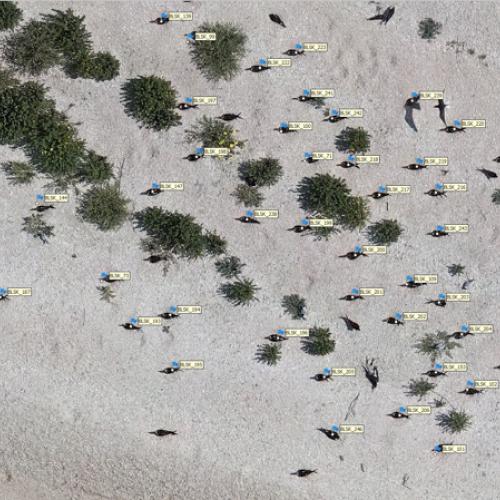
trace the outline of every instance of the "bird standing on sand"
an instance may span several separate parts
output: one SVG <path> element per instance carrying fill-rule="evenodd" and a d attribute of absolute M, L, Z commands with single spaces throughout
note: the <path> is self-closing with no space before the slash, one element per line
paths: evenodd
<path fill-rule="evenodd" d="M 35 211 L 41 213 L 46 211 L 47 210 L 51 209 L 55 209 L 55 206 L 53 205 L 37 205 L 37 206 L 31 209 L 31 211 Z"/>
<path fill-rule="evenodd" d="M 241 113 L 236 114 L 230 113 L 225 113 L 215 118 L 225 121 L 231 121 L 237 119 L 244 119 L 241 117 Z"/>
<path fill-rule="evenodd" d="M 269 18 L 275 23 L 276 23 L 285 28 L 286 28 L 286 26 L 282 19 L 276 14 L 269 14 Z"/>
<path fill-rule="evenodd" d="M 439 116 L 446 128 L 447 124 L 445 114 L 445 110 L 448 106 L 444 101 L 444 99 L 438 99 L 438 104 L 433 107 L 439 109 Z"/>
<path fill-rule="evenodd" d="M 305 477 L 309 476 L 309 475 L 317 472 L 317 469 L 313 470 L 307 469 L 299 469 L 295 472 L 290 474 L 292 475 L 296 475 L 299 477 Z"/>
<path fill-rule="evenodd" d="M 147 432 L 150 434 L 160 437 L 162 437 L 170 435 L 177 435 L 177 433 L 176 431 L 172 431 L 161 429 L 156 429 L 158 430 Z"/>

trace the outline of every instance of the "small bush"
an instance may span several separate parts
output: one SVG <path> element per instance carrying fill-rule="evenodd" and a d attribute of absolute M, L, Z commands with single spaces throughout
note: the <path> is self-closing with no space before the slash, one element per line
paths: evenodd
<path fill-rule="evenodd" d="M 312 355 L 320 355 L 322 356 L 330 353 L 335 350 L 335 340 L 330 338 L 331 333 L 328 328 L 315 327 L 310 330 L 309 337 L 305 337 L 302 341 L 302 347 L 305 352 Z"/>
<path fill-rule="evenodd" d="M 450 339 L 445 331 L 439 331 L 435 334 L 426 334 L 413 346 L 416 348 L 416 352 L 427 355 L 430 357 L 432 363 L 434 363 L 437 359 L 443 355 L 450 357 L 452 357 L 452 350 L 457 347 L 461 347 L 459 343 L 451 340 Z"/>
<path fill-rule="evenodd" d="M 207 232 L 204 236 L 205 250 L 208 255 L 215 256 L 225 253 L 227 246 L 227 242 L 220 236 L 214 232 Z"/>
<path fill-rule="evenodd" d="M 48 238 L 54 235 L 53 231 L 54 227 L 45 223 L 42 216 L 39 214 L 32 214 L 31 216 L 23 218 L 24 221 L 22 230 L 23 230 L 34 237 L 40 239 L 44 244 L 48 242 Z"/>
<path fill-rule="evenodd" d="M 452 276 L 459 276 L 464 274 L 465 270 L 465 266 L 464 266 L 460 264 L 453 264 L 448 266 L 448 273 Z"/>
<path fill-rule="evenodd" d="M 305 299 L 296 294 L 284 296 L 282 300 L 282 306 L 287 314 L 288 313 L 294 320 L 305 319 L 305 311 L 306 303 Z"/>
<path fill-rule="evenodd" d="M 436 38 L 436 36 L 441 33 L 442 25 L 440 22 L 437 22 L 430 18 L 425 19 L 420 21 L 419 26 L 418 33 L 421 38 L 429 41 Z"/>
<path fill-rule="evenodd" d="M 338 214 L 338 223 L 343 227 L 350 230 L 360 229 L 365 226 L 370 213 L 367 201 L 363 198 L 358 196 L 350 196 L 342 212 Z"/>
<path fill-rule="evenodd" d="M 192 60 L 196 66 L 208 80 L 231 80 L 240 70 L 240 60 L 245 54 L 245 44 L 247 37 L 240 28 L 230 23 L 204 23 L 195 30 L 201 32 L 216 32 L 216 41 L 196 41 L 192 44 L 191 51 Z"/>
<path fill-rule="evenodd" d="M 208 117 L 204 115 L 197 121 L 197 123 L 186 131 L 186 137 L 189 142 L 194 143 L 201 143 L 202 147 L 228 148 L 232 152 L 243 146 L 243 141 L 239 141 L 235 136 L 235 132 L 232 126 L 225 123 L 223 121 Z"/>
<path fill-rule="evenodd" d="M 44 22 L 33 20 L 24 25 L 20 30 L 13 34 L 6 40 L 4 53 L 7 61 L 13 68 L 21 72 L 36 76 L 46 71 L 61 62 L 61 57 L 59 52 L 54 46 L 50 30 Z"/>
<path fill-rule="evenodd" d="M 15 2 L 9 1 L 0 1 L 0 31 L 9 30 L 13 30 L 22 19 L 22 12 L 17 6 Z"/>
<path fill-rule="evenodd" d="M 436 384 L 430 382 L 423 378 L 416 380 L 412 379 L 408 385 L 408 389 L 407 394 L 417 397 L 421 400 L 421 399 L 435 388 Z"/>
<path fill-rule="evenodd" d="M 179 125 L 181 121 L 180 115 L 175 112 L 177 91 L 172 87 L 171 82 L 155 76 L 141 77 L 128 80 L 123 87 L 123 96 L 127 113 L 141 123 L 147 128 L 152 128 L 157 131 L 162 130 L 168 130 L 170 127 Z"/>
<path fill-rule="evenodd" d="M 276 365 L 281 358 L 281 345 L 274 343 L 276 344 L 264 344 L 259 346 L 257 352 L 256 357 L 259 362 L 264 363 L 270 366 Z"/>
<path fill-rule="evenodd" d="M 397 221 L 392 219 L 384 219 L 369 226 L 367 231 L 370 242 L 376 245 L 389 245 L 398 241 L 399 237 L 403 231 L 401 227 Z"/>
<path fill-rule="evenodd" d="M 21 162 L 14 161 L 6 163 L 2 166 L 7 175 L 10 183 L 16 185 L 23 184 L 27 184 L 31 183 L 32 179 L 35 177 L 36 173 L 32 165 L 26 162 Z"/>
<path fill-rule="evenodd" d="M 238 201 L 238 202 L 246 207 L 260 207 L 263 201 L 264 197 L 259 191 L 257 187 L 249 186 L 245 184 L 239 184 L 235 190 L 232 194 Z"/>
<path fill-rule="evenodd" d="M 493 192 L 492 197 L 492 202 L 497 205 L 500 205 L 500 189 L 497 189 Z"/>
<path fill-rule="evenodd" d="M 215 265 L 217 272 L 226 278 L 233 278 L 241 274 L 243 268 L 246 264 L 242 263 L 238 257 L 232 256 L 227 256 L 222 259 L 216 262 Z"/>
<path fill-rule="evenodd" d="M 65 65 L 66 74 L 72 78 L 77 78 L 92 79 L 98 81 L 105 81 L 113 79 L 119 74 L 120 64 L 119 60 L 111 54 L 107 52 L 99 52 L 95 53 L 87 52 L 82 52 L 76 56 Z"/>
<path fill-rule="evenodd" d="M 464 411 L 455 410 L 451 410 L 448 412 L 437 415 L 436 420 L 438 421 L 438 425 L 446 432 L 454 434 L 455 433 L 459 433 L 463 431 L 468 429 L 472 424 L 472 417 Z"/>
<path fill-rule="evenodd" d="M 78 210 L 84 221 L 95 224 L 100 230 L 105 231 L 116 229 L 121 226 L 126 219 L 128 214 L 127 206 L 128 202 L 121 194 L 118 185 L 107 184 L 102 186 L 92 188 L 83 195 Z"/>
<path fill-rule="evenodd" d="M 100 293 L 100 300 L 103 300 L 109 303 L 113 301 L 112 300 L 115 296 L 116 295 L 114 291 L 110 285 L 106 285 L 108 286 L 98 286 L 97 288 Z"/>
<path fill-rule="evenodd" d="M 271 186 L 277 183 L 280 178 L 283 174 L 283 169 L 278 160 L 274 158 L 267 157 L 257 160 L 251 160 L 240 165 L 240 178 L 249 185 L 247 186 L 258 187 Z"/>
<path fill-rule="evenodd" d="M 350 127 L 345 127 L 336 138 L 336 142 L 335 143 L 338 150 L 342 152 L 359 153 L 364 153 L 369 150 L 371 136 L 366 130 L 361 127 L 354 128 Z"/>
<path fill-rule="evenodd" d="M 244 305 L 249 305 L 253 301 L 258 299 L 254 296 L 259 289 L 250 279 L 244 278 L 243 279 L 239 279 L 231 283 L 226 283 L 220 286 L 219 292 L 230 302 L 235 306 Z"/>
<path fill-rule="evenodd" d="M 11 70 L 7 68 L 1 68 L 0 66 L 0 93 L 4 91 L 5 89 L 19 84 L 19 82 L 14 76 L 14 72 Z"/>
<path fill-rule="evenodd" d="M 101 184 L 108 181 L 114 177 L 112 165 L 107 161 L 106 157 L 99 155 L 90 149 L 87 154 L 79 170 L 79 178 L 80 182 L 92 184 Z"/>

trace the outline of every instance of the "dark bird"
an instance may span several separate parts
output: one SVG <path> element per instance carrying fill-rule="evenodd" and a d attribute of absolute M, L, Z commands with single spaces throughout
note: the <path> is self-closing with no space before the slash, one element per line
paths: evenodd
<path fill-rule="evenodd" d="M 364 297 L 358 294 L 349 294 L 345 296 L 340 298 L 339 300 L 352 301 L 354 301 L 360 299 L 364 299 Z"/>
<path fill-rule="evenodd" d="M 347 119 L 347 117 L 345 117 L 337 115 L 329 115 L 328 117 L 323 119 L 322 121 L 327 121 L 331 123 L 335 123 L 345 119 Z"/>
<path fill-rule="evenodd" d="M 278 334 L 272 334 L 265 338 L 272 342 L 280 342 L 288 340 L 285 336 L 286 335 Z"/>
<path fill-rule="evenodd" d="M 447 196 L 445 191 L 442 190 L 432 189 L 424 193 L 425 194 L 434 197 L 439 197 L 443 196 L 445 197 Z"/>
<path fill-rule="evenodd" d="M 491 179 L 499 177 L 498 176 L 496 173 L 490 170 L 482 168 L 483 169 L 476 169 L 485 175 L 487 179 Z"/>
<path fill-rule="evenodd" d="M 138 326 L 128 322 L 127 323 L 121 324 L 118 326 L 122 326 L 124 329 L 129 330 L 139 330 L 142 328 Z"/>
<path fill-rule="evenodd" d="M 319 428 L 318 430 L 325 434 L 327 437 L 333 440 L 339 440 L 340 438 L 340 437 L 339 433 L 330 429 L 323 428 Z"/>
<path fill-rule="evenodd" d="M 355 162 L 353 162 L 346 160 L 336 165 L 344 168 L 360 168 L 358 164 Z"/>
<path fill-rule="evenodd" d="M 367 257 L 369 256 L 361 251 L 359 252 L 355 251 L 351 251 L 343 255 L 340 255 L 339 258 L 347 258 L 350 260 L 354 260 L 361 256 L 363 256 Z"/>
<path fill-rule="evenodd" d="M 424 164 L 415 163 L 404 166 L 402 168 L 410 170 L 417 170 L 426 169 L 427 167 L 428 166 Z"/>
<path fill-rule="evenodd" d="M 292 231 L 296 233 L 301 233 L 306 231 L 311 230 L 311 229 L 310 225 L 296 225 L 291 228 L 288 229 L 288 231 Z"/>
<path fill-rule="evenodd" d="M 167 367 L 162 370 L 159 371 L 159 373 L 167 374 L 171 374 L 176 372 L 180 370 L 180 367 Z"/>
<path fill-rule="evenodd" d="M 406 414 L 399 411 L 395 411 L 386 415 L 389 416 L 395 419 L 407 418 L 408 420 L 409 416 L 409 415 Z"/>
<path fill-rule="evenodd" d="M 459 331 L 453 332 L 453 333 L 448 335 L 448 338 L 453 338 L 458 340 L 462 339 L 468 335 L 474 335 L 474 334 L 467 330 L 468 331 Z"/>
<path fill-rule="evenodd" d="M 431 451 L 439 453 L 443 451 L 443 447 L 445 446 L 449 446 L 453 444 L 454 443 L 444 443 L 442 444 L 436 444 L 432 450 Z"/>
<path fill-rule="evenodd" d="M 198 105 L 182 102 L 177 105 L 177 108 L 180 110 L 185 110 L 198 108 Z"/>
<path fill-rule="evenodd" d="M 271 69 L 270 67 L 261 65 L 254 65 L 245 69 L 248 70 L 252 72 L 260 72 Z"/>
<path fill-rule="evenodd" d="M 427 234 L 437 238 L 438 237 L 447 236 L 449 233 L 443 230 L 438 230 L 436 229 L 429 233 L 427 233 Z"/>
<path fill-rule="evenodd" d="M 462 391 L 457 392 L 460 393 L 468 395 L 473 395 L 478 394 L 484 392 L 481 390 L 479 390 L 473 387 L 468 387 Z"/>
<path fill-rule="evenodd" d="M 445 116 L 445 110 L 448 105 L 445 103 L 443 99 L 438 99 L 438 104 L 433 107 L 439 109 L 439 117 L 446 127 L 447 125 L 446 119 Z"/>
<path fill-rule="evenodd" d="M 298 100 L 302 102 L 310 101 L 315 99 L 315 98 L 308 95 L 300 95 L 300 96 L 296 98 L 292 98 L 292 100 Z"/>
<path fill-rule="evenodd" d="M 416 133 L 418 130 L 415 123 L 413 113 L 414 110 L 421 110 L 420 105 L 417 101 L 418 101 L 419 97 L 412 97 L 406 101 L 405 108 L 405 121 Z M 416 99 L 417 100 L 411 103 L 411 104 L 408 103 L 414 99 Z"/>
<path fill-rule="evenodd" d="M 427 285 L 427 283 L 416 282 L 413 280 L 409 280 L 404 283 L 405 284 L 399 285 L 402 287 L 413 288 L 417 288 L 424 285 Z"/>
<path fill-rule="evenodd" d="M 387 23 L 394 14 L 395 12 L 395 7 L 391 6 L 386 9 L 383 13 L 376 14 L 376 15 L 369 18 L 366 19 L 368 20 L 380 20 L 380 24 L 387 24 Z"/>
<path fill-rule="evenodd" d="M 398 325 L 404 325 L 404 322 L 399 319 L 395 317 L 391 316 L 383 320 L 383 322 L 385 322 L 389 324 Z"/>
<path fill-rule="evenodd" d="M 161 193 L 162 192 L 160 188 L 149 188 L 149 189 L 141 193 L 141 195 L 154 196 L 155 196 Z"/>
<path fill-rule="evenodd" d="M 498 365 L 493 368 L 495 369 L 500 369 L 500 365 Z"/>
<path fill-rule="evenodd" d="M 369 362 L 367 357 L 363 366 L 365 377 L 369 380 L 373 391 L 377 386 L 379 381 L 379 377 L 378 368 L 375 366 L 373 357 Z"/>
<path fill-rule="evenodd" d="M 231 121 L 237 119 L 244 119 L 241 117 L 241 113 L 236 114 L 230 113 L 225 113 L 217 117 L 219 119 L 225 121 Z"/>
<path fill-rule="evenodd" d="M 360 325 L 357 323 L 353 321 L 346 316 L 342 316 L 341 318 L 345 323 L 346 326 L 349 331 L 355 330 L 360 331 Z"/>
<path fill-rule="evenodd" d="M 260 221 L 252 217 L 246 216 L 241 216 L 241 217 L 234 219 L 243 223 L 260 224 Z"/>
<path fill-rule="evenodd" d="M 465 128 L 460 127 L 460 128 L 453 125 L 449 126 L 444 127 L 446 128 L 440 129 L 440 131 L 444 131 L 447 133 L 465 132 Z"/>
<path fill-rule="evenodd" d="M 418 94 L 414 95 L 411 96 L 413 97 L 408 98 L 405 103 L 405 106 L 416 106 L 418 103 L 420 99 L 420 95 Z M 416 107 L 415 109 L 420 109 L 420 107 Z"/>
<path fill-rule="evenodd" d="M 425 303 L 428 304 L 433 304 L 440 307 L 445 307 L 447 303 L 446 300 L 447 299 L 438 299 L 434 300 L 429 300 Z"/>
<path fill-rule="evenodd" d="M 287 51 L 282 54 L 284 55 L 293 56 L 304 55 L 304 50 L 292 49 L 288 49 Z"/>
<path fill-rule="evenodd" d="M 285 28 L 286 28 L 286 26 L 281 18 L 276 14 L 269 14 L 269 18 L 275 23 L 276 23 Z"/>
<path fill-rule="evenodd" d="M 145 261 L 149 261 L 151 263 L 156 263 L 161 261 L 164 260 L 164 257 L 157 255 L 152 255 L 147 258 L 143 260 Z"/>
<path fill-rule="evenodd" d="M 167 312 L 159 314 L 159 318 L 160 317 L 164 319 L 174 319 L 179 317 L 181 315 L 171 312 Z"/>
<path fill-rule="evenodd" d="M 277 128 L 272 129 L 275 131 L 279 131 L 280 134 L 290 133 L 292 132 L 296 132 L 298 131 L 294 129 L 290 129 L 287 124 L 287 126 L 283 126 L 281 125 Z"/>
<path fill-rule="evenodd" d="M 37 206 L 30 210 L 33 210 L 31 211 L 43 212 L 50 209 L 55 209 L 55 206 L 53 205 L 37 205 Z"/>
<path fill-rule="evenodd" d="M 189 155 L 183 158 L 183 159 L 187 159 L 189 161 L 196 161 L 204 157 L 202 156 L 204 155 L 193 154 L 189 154 Z"/>
<path fill-rule="evenodd" d="M 0 293 L 0 301 L 5 300 L 9 300 L 8 292 L 7 291 L 3 291 L 5 292 Z"/>
<path fill-rule="evenodd" d="M 152 431 L 148 433 L 159 437 L 161 437 L 171 435 L 177 435 L 177 433 L 176 431 L 172 431 L 161 429 L 157 429 L 159 430 Z"/>
<path fill-rule="evenodd" d="M 299 477 L 305 477 L 309 476 L 309 475 L 317 472 L 317 470 L 301 469 L 300 469 L 295 472 L 290 474 L 292 475 L 296 475 Z"/>
<path fill-rule="evenodd" d="M 317 381 L 326 381 L 330 379 L 331 377 L 331 373 L 320 373 L 318 374 L 317 374 L 313 377 L 312 378 Z"/>
<path fill-rule="evenodd" d="M 158 24 L 160 25 L 165 24 L 169 22 L 169 18 L 166 16 L 161 16 L 157 18 L 148 22 Z"/>
<path fill-rule="evenodd" d="M 386 192 L 378 191 L 375 192 L 367 196 L 374 198 L 372 199 L 380 199 L 387 196 L 390 196 L 390 194 Z"/>
<path fill-rule="evenodd" d="M 308 156 L 305 160 L 306 162 L 310 164 L 316 162 L 321 161 L 318 159 L 316 159 L 311 156 Z"/>
<path fill-rule="evenodd" d="M 431 369 L 433 370 L 429 370 L 426 372 L 421 374 L 433 378 L 435 378 L 441 376 L 446 376 L 446 373 L 441 371 L 435 370 L 437 369 Z"/>
<path fill-rule="evenodd" d="M 498 163 L 500 163 L 500 156 L 497 157 L 491 161 L 494 161 Z"/>

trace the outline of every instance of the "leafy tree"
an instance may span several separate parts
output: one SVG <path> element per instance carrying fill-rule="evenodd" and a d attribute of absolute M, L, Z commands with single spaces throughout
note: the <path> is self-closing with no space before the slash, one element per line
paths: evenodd
<path fill-rule="evenodd" d="M 454 434 L 459 433 L 463 431 L 468 429 L 472 424 L 472 417 L 462 410 L 457 410 L 453 409 L 446 413 L 442 413 L 437 415 L 436 420 L 438 421 L 438 425 L 446 432 Z"/>
<path fill-rule="evenodd" d="M 264 363 L 270 366 L 275 366 L 281 358 L 281 346 L 278 344 L 264 344 L 259 346 L 257 352 L 256 357 L 259 362 Z"/>
<path fill-rule="evenodd" d="M 249 305 L 253 301 L 258 299 L 254 296 L 259 289 L 254 283 L 252 279 L 243 278 L 230 283 L 226 283 L 220 286 L 219 292 L 230 302 L 235 306 L 244 305 Z"/>
<path fill-rule="evenodd" d="M 227 246 L 227 242 L 220 236 L 214 232 L 206 232 L 204 236 L 205 250 L 207 254 L 214 256 L 223 254 L 225 251 Z"/>
<path fill-rule="evenodd" d="M 425 395 L 426 395 L 433 390 L 436 386 L 436 384 L 430 382 L 423 378 L 417 380 L 413 379 L 409 382 L 407 394 L 418 397 L 420 401 Z"/>
<path fill-rule="evenodd" d="M 107 161 L 106 157 L 99 155 L 90 149 L 87 154 L 79 170 L 79 181 L 91 184 L 101 184 L 108 181 L 114 177 L 112 165 Z"/>
<path fill-rule="evenodd" d="M 10 182 L 15 185 L 22 184 L 29 184 L 32 180 L 35 177 L 36 173 L 33 167 L 30 163 L 24 162 L 13 161 L 7 163 L 3 165 L 4 170 L 6 173 Z"/>
<path fill-rule="evenodd" d="M 334 352 L 336 343 L 334 339 L 331 339 L 331 333 L 329 329 L 316 326 L 310 330 L 309 337 L 305 337 L 302 341 L 303 350 L 309 354 L 314 355 L 320 355 L 322 356 Z"/>
<path fill-rule="evenodd" d="M 305 299 L 301 297 L 297 294 L 291 294 L 283 297 L 282 302 L 282 306 L 287 314 L 288 313 L 294 320 L 305 319 L 305 311 L 306 303 Z"/>
<path fill-rule="evenodd" d="M 222 121 L 203 115 L 194 126 L 187 130 L 186 135 L 187 140 L 192 143 L 200 143 L 204 147 L 227 148 L 232 152 L 237 148 L 241 148 L 244 142 L 237 139 L 233 127 Z"/>
<path fill-rule="evenodd" d="M 238 257 L 234 256 L 227 256 L 220 260 L 215 263 L 216 270 L 225 278 L 233 278 L 241 274 L 243 268 L 246 264 L 242 263 Z"/>
<path fill-rule="evenodd" d="M 371 243 L 378 245 L 389 245 L 396 242 L 403 231 L 403 230 L 397 221 L 392 219 L 384 219 L 369 226 L 367 232 Z"/>
<path fill-rule="evenodd" d="M 246 207 L 260 207 L 264 198 L 262 194 L 259 192 L 258 188 L 244 184 L 239 184 L 235 190 L 232 194 L 238 201 L 238 202 Z"/>
<path fill-rule="evenodd" d="M 92 79 L 98 81 L 104 81 L 113 79 L 119 74 L 120 64 L 118 59 L 108 52 L 83 52 L 77 55 L 66 64 L 65 68 L 66 74 L 72 78 L 77 78 Z"/>
<path fill-rule="evenodd" d="M 267 157 L 256 160 L 252 160 L 245 162 L 240 165 L 240 176 L 242 180 L 246 182 L 248 186 L 257 187 L 271 186 L 277 183 L 280 178 L 283 174 L 283 169 L 278 159 Z"/>
<path fill-rule="evenodd" d="M 16 3 L 11 1 L 0 1 L 0 31 L 9 30 L 13 30 L 22 19 L 22 11 L 18 8 Z"/>
<path fill-rule="evenodd" d="M 342 152 L 359 153 L 364 153 L 369 150 L 371 136 L 366 130 L 361 127 L 354 128 L 350 127 L 345 127 L 336 138 L 336 142 L 335 143 L 338 150 Z"/>
<path fill-rule="evenodd" d="M 457 347 L 461 348 L 459 343 L 451 340 L 446 331 L 439 331 L 435 334 L 425 334 L 414 346 L 417 352 L 419 353 L 428 355 L 433 363 L 440 357 L 444 355 L 452 358 L 452 350 Z"/>

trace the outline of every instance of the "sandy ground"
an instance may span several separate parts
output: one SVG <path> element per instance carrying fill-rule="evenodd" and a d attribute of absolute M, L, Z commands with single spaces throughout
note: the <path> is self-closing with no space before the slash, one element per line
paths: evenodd
<path fill-rule="evenodd" d="M 396 14 L 386 27 L 364 21 L 376 8 L 365 2 L 266 1 L 169 1 L 169 10 L 193 10 L 196 21 L 164 27 L 148 24 L 166 5 L 153 2 L 19 2 L 27 19 L 55 7 L 70 6 L 85 16 L 97 50 L 109 50 L 121 60 L 121 76 L 110 82 L 71 80 L 55 69 L 42 77 L 59 108 L 67 111 L 89 146 L 119 165 L 125 160 L 121 187 L 136 209 L 156 204 L 190 214 L 228 239 L 229 252 L 246 262 L 245 273 L 260 285 L 259 302 L 247 308 L 234 308 L 215 293 L 221 282 L 211 259 L 173 264 L 167 275 L 143 260 L 138 234 L 128 222 L 118 232 L 102 233 L 75 217 L 75 198 L 45 216 L 55 227 L 56 236 L 45 246 L 20 231 L 23 216 L 27 215 L 44 181 L 25 187 L 10 186 L 1 175 L 1 285 L 33 287 L 33 296 L 1 303 L 0 495 L 2 499 L 87 499 L 246 498 L 329 499 L 392 498 L 493 499 L 498 497 L 498 390 L 472 398 L 459 394 L 467 378 L 498 379 L 500 358 L 497 334 L 465 338 L 454 359 L 469 363 L 469 374 L 453 374 L 439 381 L 438 392 L 473 416 L 473 428 L 452 439 L 439 430 L 433 416 L 394 422 L 385 415 L 402 404 L 418 402 L 404 394 L 404 384 L 430 367 L 427 359 L 415 353 L 412 345 L 422 334 L 440 329 L 452 332 L 464 321 L 498 325 L 499 213 L 489 198 L 498 181 L 488 181 L 476 168 L 498 169 L 491 160 L 498 154 L 499 2 L 396 2 Z M 247 144 L 240 159 L 271 154 L 281 159 L 286 174 L 276 186 L 265 190 L 264 208 L 280 209 L 280 217 L 253 228 L 233 221 L 242 212 L 230 194 L 238 182 L 237 159 L 223 164 L 210 159 L 191 164 L 179 159 L 193 149 L 184 142 L 184 131 L 203 111 L 185 112 L 182 125 L 163 134 L 141 128 L 123 112 L 119 87 L 131 76 L 154 74 L 170 79 L 181 95 L 218 95 L 220 104 L 206 113 L 241 112 L 245 120 L 236 123 Z M 336 257 L 367 241 L 363 232 L 343 233 L 324 243 L 285 231 L 302 218 L 294 190 L 301 177 L 317 172 L 330 172 L 346 178 L 354 193 L 366 196 L 382 183 L 411 185 L 413 194 L 390 197 L 389 204 L 370 200 L 372 222 L 385 217 L 397 218 L 407 231 L 386 255 L 349 263 Z M 298 41 L 328 42 L 330 51 L 294 60 L 293 67 L 256 74 L 244 71 L 231 82 L 208 83 L 192 65 L 182 35 L 206 20 L 239 22 L 250 37 L 243 68 L 255 63 L 259 57 L 278 55 Z M 304 150 L 334 150 L 334 138 L 344 125 L 320 123 L 320 111 L 291 99 L 310 87 L 335 88 L 332 106 L 365 108 L 365 117 L 350 123 L 365 126 L 373 135 L 371 153 L 381 155 L 381 165 L 346 171 L 327 161 L 309 165 L 301 161 Z M 299 339 L 286 341 L 281 362 L 275 367 L 262 366 L 253 359 L 258 344 L 277 327 L 328 325 L 338 343 L 335 353 L 320 359 L 301 352 Z M 446 90 L 450 118 L 483 118 L 488 127 L 456 135 L 442 134 L 436 110 L 426 103 L 417 115 L 418 134 L 404 123 L 402 105 L 412 90 Z M 138 334 L 117 327 L 132 314 L 154 315 L 173 304 L 202 304 L 204 314 L 182 317 L 166 333 L 151 327 Z M 446 265 L 464 263 L 473 282 L 471 303 L 438 308 L 424 303 L 442 291 L 457 291 L 464 280 L 447 275 Z M 343 421 L 350 402 L 359 393 L 355 416 L 348 421 L 366 425 L 365 435 L 350 435 L 335 443 L 315 429 Z M 132 282 L 118 284 L 115 304 L 102 303 L 96 290 L 98 273 L 104 270 L 131 271 Z M 299 293 L 308 300 L 308 317 L 303 323 L 290 321 L 279 306 L 283 294 Z M 420 156 L 448 156 L 450 172 L 443 178 L 438 167 L 415 173 L 400 168 Z M 359 376 L 320 385 L 309 378 L 326 366 L 356 366 Z M 429 322 L 396 328 L 380 321 L 397 310 L 429 312 Z M 435 200 L 422 194 L 440 180 L 468 183 L 469 192 Z M 205 369 L 167 377 L 157 373 L 173 358 L 205 360 Z M 382 286 L 386 296 L 350 304 L 336 300 L 355 286 Z M 184 181 L 186 190 L 150 199 L 139 195 L 153 181 Z M 470 234 L 434 240 L 424 234 L 440 223 L 469 223 Z M 414 291 L 398 287 L 407 273 L 438 273 L 439 284 Z M 417 23 L 426 16 L 443 22 L 443 33 L 431 44 L 417 37 Z M 282 120 L 314 121 L 314 131 L 280 136 L 270 131 Z M 381 380 L 374 392 L 360 370 L 366 355 L 377 358 Z M 436 456 L 430 451 L 437 441 L 468 444 L 466 455 Z M 174 439 L 157 439 L 146 432 L 160 427 L 179 431 Z M 348 332 L 339 317 L 346 313 L 361 324 L 361 332 Z M 452 40 L 464 41 L 476 54 L 457 53 L 445 44 Z M 319 473 L 304 480 L 289 475 L 298 468 L 317 468 Z M 5 147 L 0 150 L 2 161 L 22 158 L 22 153 Z M 279 13 L 288 25 L 286 30 L 268 21 L 269 12 Z"/>

